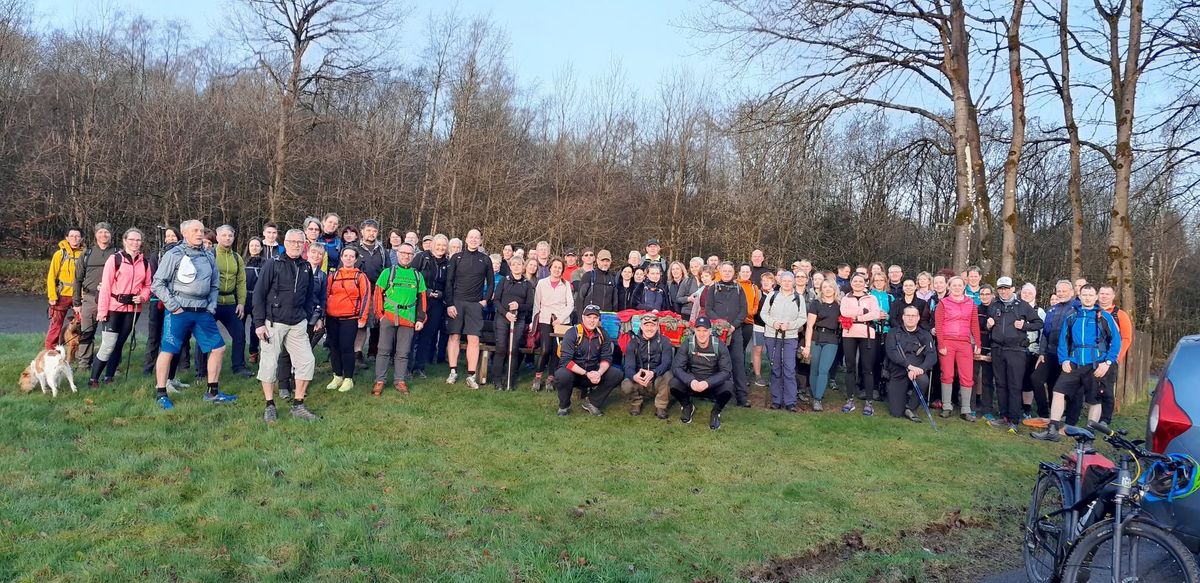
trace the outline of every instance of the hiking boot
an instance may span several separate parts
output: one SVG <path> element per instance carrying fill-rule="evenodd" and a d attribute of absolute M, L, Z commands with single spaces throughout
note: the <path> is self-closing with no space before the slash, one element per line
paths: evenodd
<path fill-rule="evenodd" d="M 475 375 L 469 375 L 465 381 L 466 386 L 468 389 L 477 390 L 479 389 L 479 384 L 477 380 Z"/>
<path fill-rule="evenodd" d="M 808 403 L 813 399 L 807 390 L 804 391 L 800 391 L 798 395 L 799 402 L 804 403 Z"/>
<path fill-rule="evenodd" d="M 203 400 L 209 402 L 220 404 L 236 402 L 237 396 L 228 394 L 218 391 L 215 395 L 207 392 L 203 395 Z"/>
<path fill-rule="evenodd" d="M 89 379 L 87 386 L 90 389 L 97 389 L 101 386 L 99 380 L 95 379 Z"/>
<path fill-rule="evenodd" d="M 450 385 L 454 385 L 457 381 L 458 377 L 457 372 L 452 370 L 448 375 L 446 379 L 446 383 Z"/>
<path fill-rule="evenodd" d="M 110 385 L 115 383 L 115 379 L 112 377 L 106 377 L 102 379 L 101 383 L 104 385 Z"/>
<path fill-rule="evenodd" d="M 953 416 L 953 414 L 952 410 L 947 409 L 943 409 L 939 414 L 939 417 L 944 418 L 949 418 Z"/>
<path fill-rule="evenodd" d="M 797 413 L 798 411 L 797 406 L 795 405 L 790 405 L 785 408 L 787 412 L 793 413 Z"/>
<path fill-rule="evenodd" d="M 422 379 L 428 379 L 426 372 L 422 369 L 417 369 L 412 372 L 414 377 Z"/>
<path fill-rule="evenodd" d="M 280 398 L 284 400 L 292 400 L 292 391 L 287 388 L 279 388 L 279 394 Z"/>
<path fill-rule="evenodd" d="M 354 388 L 354 382 L 352 378 L 345 378 L 338 389 L 338 391 L 344 393 L 349 391 Z"/>
<path fill-rule="evenodd" d="M 1006 428 L 1010 425 L 1006 419 L 998 419 L 993 416 L 989 415 L 984 415 L 984 419 L 987 424 L 992 427 L 1002 427 Z"/>
<path fill-rule="evenodd" d="M 156 401 L 161 408 L 165 410 L 169 410 L 173 409 L 173 404 L 169 397 L 165 395 L 162 395 L 157 397 Z"/>
<path fill-rule="evenodd" d="M 338 389 L 341 385 L 344 378 L 340 376 L 335 375 L 331 381 L 326 385 L 325 390 L 334 390 Z"/>
<path fill-rule="evenodd" d="M 921 419 L 910 409 L 904 409 L 904 417 L 913 422 L 917 423 L 921 423 Z"/>
<path fill-rule="evenodd" d="M 666 420 L 668 417 L 667 410 L 659 408 L 660 409 L 656 409 L 655 414 L 656 418 L 662 420 Z"/>
<path fill-rule="evenodd" d="M 242 368 L 237 370 L 233 371 L 233 374 L 241 377 L 250 378 L 255 376 L 255 373 L 249 369 L 245 368 Z"/>
<path fill-rule="evenodd" d="M 719 429 L 721 425 L 720 418 L 720 411 L 716 410 L 712 410 L 710 417 L 710 429 L 715 431 Z"/>
<path fill-rule="evenodd" d="M 990 425 L 996 426 L 997 418 L 993 414 L 989 412 L 982 416 L 984 421 Z"/>
<path fill-rule="evenodd" d="M 1059 423 L 1051 421 L 1048 425 L 1046 429 L 1042 431 L 1030 433 L 1031 438 L 1044 441 L 1054 442 L 1058 442 L 1062 439 L 1059 433 Z"/>
<path fill-rule="evenodd" d="M 394 388 L 399 392 L 404 395 L 410 394 L 408 387 L 405 381 L 395 381 Z"/>
<path fill-rule="evenodd" d="M 768 386 L 764 379 L 763 375 L 756 375 L 754 383 L 756 386 L 763 387 Z"/>
<path fill-rule="evenodd" d="M 960 413 L 960 419 L 970 423 L 974 423 L 978 420 L 977 416 L 972 412 Z"/>
<path fill-rule="evenodd" d="M 854 399 L 849 399 L 846 403 L 842 408 L 842 413 L 848 413 L 852 412 L 856 409 L 856 405 Z"/>
<path fill-rule="evenodd" d="M 584 398 L 580 404 L 581 408 L 589 413 L 594 416 L 601 416 L 604 414 L 596 406 L 592 404 L 588 398 Z"/>
<path fill-rule="evenodd" d="M 168 382 L 168 392 L 179 392 L 183 389 L 190 388 L 191 385 L 187 383 L 184 383 L 176 379 L 170 379 Z"/>
<path fill-rule="evenodd" d="M 685 424 L 690 424 L 695 411 L 695 407 L 693 403 L 689 403 L 682 406 L 681 415 L 680 421 Z"/>
<path fill-rule="evenodd" d="M 864 403 L 863 414 L 865 416 L 873 416 L 873 408 L 872 403 L 868 401 Z"/>
<path fill-rule="evenodd" d="M 752 405 L 748 400 L 737 404 L 738 407 L 745 408 L 752 408 Z"/>
<path fill-rule="evenodd" d="M 531 391 L 538 392 L 542 390 L 542 379 L 540 375 L 534 378 L 531 384 Z"/>
<path fill-rule="evenodd" d="M 303 404 L 299 404 L 291 407 L 290 409 L 290 413 L 292 417 L 305 421 L 316 421 L 320 418 L 314 414 Z"/>
<path fill-rule="evenodd" d="M 819 412 L 823 411 L 823 404 L 821 400 L 814 400 L 812 404 L 812 410 L 815 412 Z"/>
<path fill-rule="evenodd" d="M 505 391 L 506 389 L 503 380 L 496 379 L 492 384 L 495 391 Z"/>
<path fill-rule="evenodd" d="M 630 416 L 636 416 L 640 415 L 641 411 L 640 405 L 631 405 L 629 410 Z"/>
<path fill-rule="evenodd" d="M 257 364 L 259 361 L 259 353 L 250 353 L 248 359 L 249 362 L 253 364 Z"/>
<path fill-rule="evenodd" d="M 268 423 L 276 422 L 277 418 L 277 411 L 275 405 L 268 405 L 265 409 L 263 417 L 263 420 Z"/>
<path fill-rule="evenodd" d="M 770 404 L 769 409 L 774 410 L 778 410 L 782 408 L 783 407 L 779 404 L 774 403 Z"/>
<path fill-rule="evenodd" d="M 1018 431 L 1018 426 L 1014 423 L 1010 423 L 1007 429 L 1007 433 L 1011 435 L 1017 435 Z"/>
<path fill-rule="evenodd" d="M 935 400 L 929 404 L 931 409 L 942 409 L 943 405 L 940 399 L 939 400 Z"/>
<path fill-rule="evenodd" d="M 559 408 L 557 411 L 557 416 L 565 416 L 569 415 L 571 409 L 567 408 Z"/>
<path fill-rule="evenodd" d="M 375 397 L 381 396 L 384 386 L 384 381 L 376 381 L 373 386 L 372 391 L 372 396 L 377 396 Z"/>

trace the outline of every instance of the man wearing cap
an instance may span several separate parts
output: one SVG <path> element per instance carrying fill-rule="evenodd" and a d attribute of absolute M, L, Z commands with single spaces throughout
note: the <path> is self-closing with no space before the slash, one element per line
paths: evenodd
<path fill-rule="evenodd" d="M 554 385 L 558 393 L 559 405 L 557 413 L 560 417 L 569 414 L 572 394 L 577 387 L 580 391 L 582 400 L 581 408 L 595 416 L 602 415 L 602 409 L 611 391 L 621 383 L 622 376 L 618 369 L 612 367 L 613 349 L 612 341 L 599 326 L 601 308 L 593 303 L 583 309 L 580 325 L 571 327 L 561 340 L 560 368 L 554 373 Z"/>
<path fill-rule="evenodd" d="M 617 300 L 617 278 L 609 272 L 612 262 L 612 255 L 607 249 L 601 249 L 596 256 L 597 264 L 595 268 L 581 277 L 577 289 L 576 306 L 597 305 L 600 311 L 616 312 Z"/>
<path fill-rule="evenodd" d="M 666 419 L 670 396 L 671 367 L 673 363 L 673 349 L 670 341 L 658 332 L 658 318 L 656 314 L 648 313 L 640 316 L 640 333 L 631 338 L 624 355 L 624 379 L 621 384 L 622 393 L 630 395 L 630 415 L 640 415 L 643 401 L 646 397 L 654 397 L 656 418 Z"/>
<path fill-rule="evenodd" d="M 569 280 L 574 287 L 578 287 L 578 282 L 586 275 L 592 272 L 595 268 L 595 251 L 590 247 L 584 247 L 581 251 L 581 263 L 578 268 L 572 271 Z"/>
<path fill-rule="evenodd" d="M 646 241 L 645 249 L 647 250 L 640 268 L 648 272 L 650 265 L 659 265 L 661 273 L 666 274 L 668 269 L 666 259 L 660 256 L 661 247 L 660 242 L 657 238 L 652 238 Z"/>
<path fill-rule="evenodd" d="M 995 390 L 998 394 L 1000 419 L 988 421 L 994 425 L 1007 427 L 1010 433 L 1016 433 L 1016 426 L 1021 422 L 1021 393 L 1025 377 L 1026 355 L 1029 344 L 1028 332 L 1042 330 L 1043 321 L 1033 306 L 1019 298 L 1014 291 L 1012 277 L 1004 276 L 997 280 L 998 299 L 987 306 L 988 314 L 987 324 L 992 344 L 992 365 Z M 991 395 L 984 394 L 984 411 L 991 408 Z"/>
<path fill-rule="evenodd" d="M 720 412 L 733 397 L 732 362 L 728 348 L 713 339 L 709 317 L 701 316 L 694 322 L 692 334 L 674 355 L 671 371 L 672 377 L 668 383 L 671 395 L 682 404 L 681 421 L 686 424 L 691 422 L 695 409 L 692 398 L 701 398 L 715 401 L 710 417 L 710 429 L 717 430 L 720 426 Z"/>
<path fill-rule="evenodd" d="M 577 256 L 576 251 L 572 248 L 568 248 L 565 252 L 563 257 L 564 261 L 564 270 L 562 278 L 567 281 L 573 281 L 572 276 L 579 267 L 577 260 Z"/>
<path fill-rule="evenodd" d="M 420 247 L 421 251 L 430 251 L 434 237 L 433 235 L 428 235 L 428 234 L 422 237 Z"/>
<path fill-rule="evenodd" d="M 112 228 L 109 222 L 98 222 L 94 228 L 94 244 L 82 253 L 76 261 L 74 287 L 75 293 L 72 299 L 72 306 L 76 314 L 80 317 L 81 331 L 76 357 L 84 370 L 90 370 L 92 360 L 94 356 L 94 341 L 97 325 L 98 293 L 109 293 L 108 290 L 101 290 L 100 286 L 105 264 L 109 258 L 118 251 L 112 244 Z"/>

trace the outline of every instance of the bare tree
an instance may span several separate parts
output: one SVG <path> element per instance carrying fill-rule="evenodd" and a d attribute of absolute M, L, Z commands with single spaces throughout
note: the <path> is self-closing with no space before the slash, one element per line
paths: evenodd
<path fill-rule="evenodd" d="M 1004 167 L 1004 183 L 1002 221 L 1001 273 L 1010 276 L 1014 274 L 1016 267 L 1017 202 L 1016 198 L 1018 171 L 1021 159 L 1025 137 L 1026 116 L 1025 111 L 1025 85 L 1021 67 L 1021 50 L 1020 31 L 1025 0 L 1014 0 L 1011 17 L 1007 24 L 1007 33 L 1010 83 L 1012 91 L 1011 107 L 1012 111 L 1012 135 L 1009 149 Z"/>

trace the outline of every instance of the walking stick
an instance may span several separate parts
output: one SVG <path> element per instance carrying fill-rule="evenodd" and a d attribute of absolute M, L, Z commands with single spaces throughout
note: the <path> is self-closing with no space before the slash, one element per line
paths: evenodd
<path fill-rule="evenodd" d="M 514 335 L 517 322 L 509 322 L 509 335 L 507 349 L 507 354 L 505 364 L 507 375 L 505 390 L 512 390 L 512 372 L 513 364 L 512 360 L 513 352 Z M 507 313 L 512 314 L 515 312 L 511 310 Z"/>
<path fill-rule="evenodd" d="M 940 431 L 935 422 L 930 409 L 924 396 L 918 385 L 916 384 L 915 380 L 911 381 L 914 388 L 931 424 L 936 431 Z"/>
<path fill-rule="evenodd" d="M 129 345 L 125 362 L 124 378 L 127 382 L 129 372 L 130 362 L 132 359 L 132 354 L 136 345 L 136 336 L 138 319 L 142 310 L 142 304 L 138 302 L 134 315 L 131 333 Z"/>

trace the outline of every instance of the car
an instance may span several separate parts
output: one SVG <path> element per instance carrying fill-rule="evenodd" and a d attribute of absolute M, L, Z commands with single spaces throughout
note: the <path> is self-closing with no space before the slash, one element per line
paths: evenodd
<path fill-rule="evenodd" d="M 1200 421 L 1200 334 L 1181 338 L 1169 358 L 1152 394 L 1147 422 L 1146 440 L 1151 450 L 1157 453 L 1182 453 L 1200 460 L 1200 427 L 1195 423 Z M 1174 526 L 1176 536 L 1194 552 L 1200 551 L 1200 494 L 1168 502 L 1149 502 L 1143 507 L 1166 526 Z"/>

